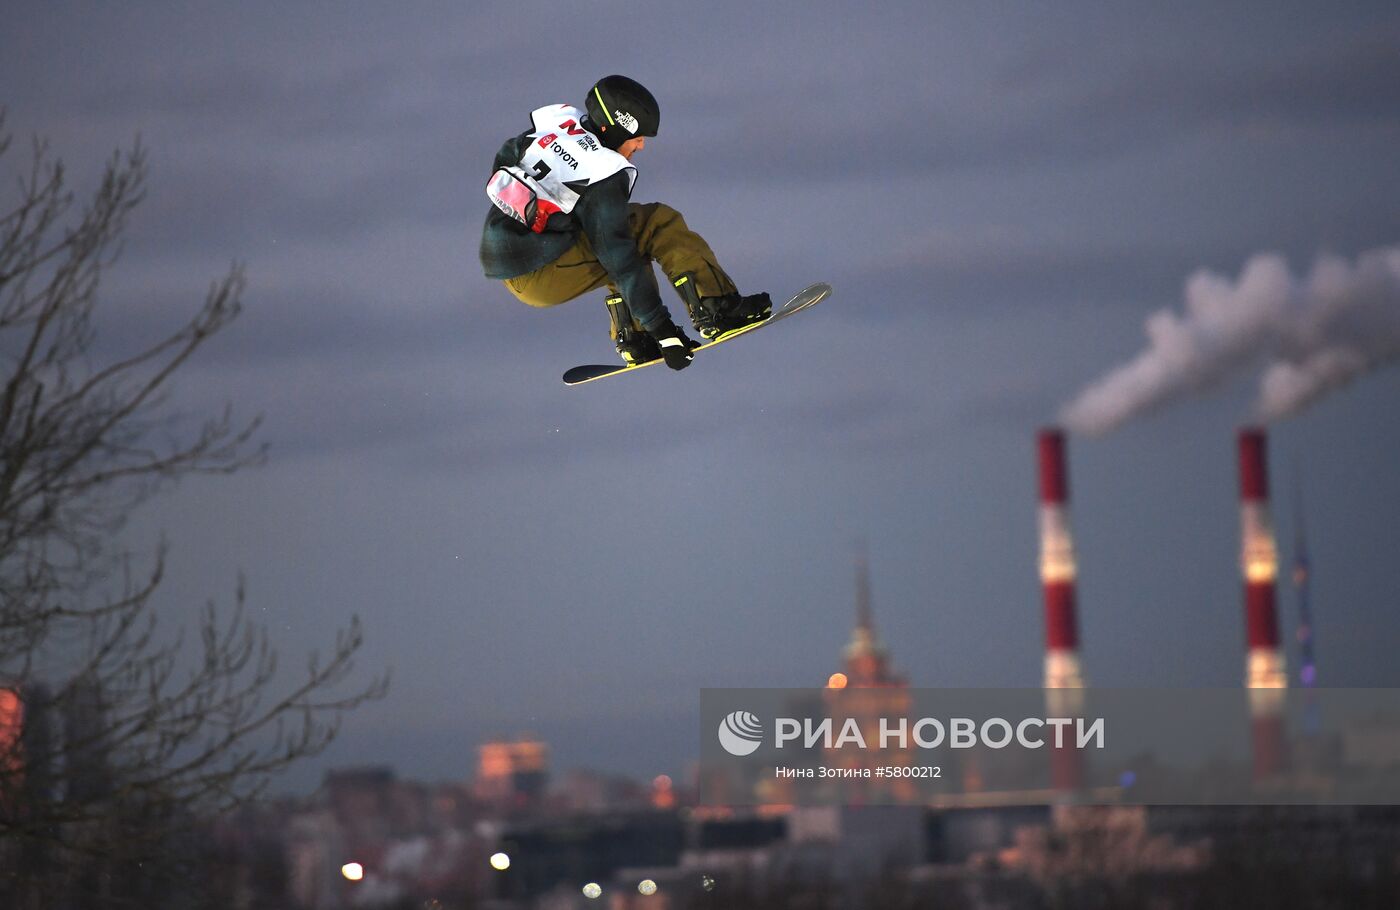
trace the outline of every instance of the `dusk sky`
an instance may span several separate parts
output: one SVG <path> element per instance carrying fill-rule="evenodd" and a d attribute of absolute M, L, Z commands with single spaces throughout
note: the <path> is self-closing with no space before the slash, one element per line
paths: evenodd
<path fill-rule="evenodd" d="M 102 349 L 121 353 L 180 324 L 234 260 L 247 264 L 244 316 L 185 370 L 173 406 L 264 414 L 269 463 L 232 477 L 192 478 L 150 505 L 123 535 L 141 553 L 165 533 L 173 546 L 160 608 L 173 628 L 212 598 L 228 602 L 242 570 L 254 614 L 273 630 L 290 669 L 356 613 L 365 623 L 362 675 L 392 668 L 391 695 L 350 715 L 338 744 L 288 785 L 313 785 L 328 765 L 389 763 L 411 778 L 466 778 L 483 738 L 532 732 L 551 742 L 556 766 L 679 774 L 696 751 L 701 687 L 820 685 L 834 669 L 853 620 L 855 541 L 868 540 L 877 629 L 913 686 L 1039 686 L 1044 632 L 1037 569 L 1034 434 L 1094 382 L 1145 350 L 1152 313 L 1186 314 L 1187 281 L 1209 269 L 1222 301 L 1256 255 L 1277 254 L 1302 284 L 1320 258 L 1400 257 L 1400 9 L 1393 3 L 754 4 L 713 3 L 10 3 L 0 35 L 0 103 L 18 140 L 4 160 L 0 199 L 10 200 L 33 134 L 48 137 L 79 190 L 91 190 L 106 158 L 138 137 L 150 153 L 149 197 L 133 216 L 123 259 L 103 279 Z M 706 237 L 742 290 L 784 298 L 819 280 L 836 292 L 811 312 L 701 356 L 684 374 L 660 369 L 570 389 L 559 382 L 566 367 L 614 359 L 601 291 L 553 310 L 531 310 L 481 274 L 477 252 L 492 154 L 540 105 L 581 102 L 590 85 L 611 72 L 639 79 L 661 103 L 661 131 L 637 157 L 636 201 L 667 201 Z M 1255 413 L 1268 365 L 1298 355 L 1301 334 L 1258 343 L 1108 432 L 1069 440 L 1084 666 L 1093 686 L 1236 686 L 1244 673 L 1234 432 Z M 1400 686 L 1400 296 L 1370 298 L 1369 371 L 1271 429 L 1275 516 L 1285 557 L 1291 555 L 1294 490 L 1306 501 L 1321 684 Z M 1291 639 L 1297 604 L 1285 590 L 1281 618 Z"/>

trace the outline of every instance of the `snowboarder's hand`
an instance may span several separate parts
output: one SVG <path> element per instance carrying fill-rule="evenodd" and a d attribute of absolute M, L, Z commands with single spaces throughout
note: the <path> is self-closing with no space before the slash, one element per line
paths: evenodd
<path fill-rule="evenodd" d="M 681 370 L 688 366 L 693 359 L 693 349 L 700 345 L 687 337 L 673 322 L 652 334 L 660 346 L 661 352 L 667 366 L 674 370 Z"/>

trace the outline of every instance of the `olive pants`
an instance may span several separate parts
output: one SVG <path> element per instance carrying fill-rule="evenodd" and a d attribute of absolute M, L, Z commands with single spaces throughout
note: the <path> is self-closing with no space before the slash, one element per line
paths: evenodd
<path fill-rule="evenodd" d="M 650 261 L 659 262 L 666 275 L 671 279 L 692 272 L 699 296 L 708 297 L 737 293 L 736 285 L 718 265 L 715 255 L 704 239 L 689 229 L 679 212 L 663 203 L 633 204 L 628 205 L 628 224 L 641 255 Z M 503 281 L 511 293 L 524 303 L 536 307 L 556 306 L 605 285 L 615 292 L 616 288 L 607 272 L 598 260 L 586 235 L 580 234 L 578 242 L 553 262 L 531 273 Z"/>

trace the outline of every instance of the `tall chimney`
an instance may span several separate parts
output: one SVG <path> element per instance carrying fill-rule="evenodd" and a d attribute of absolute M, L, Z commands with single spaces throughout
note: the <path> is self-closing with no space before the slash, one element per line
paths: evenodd
<path fill-rule="evenodd" d="M 1297 635 L 1300 665 L 1297 679 L 1303 688 L 1312 688 L 1316 686 L 1316 666 L 1314 650 L 1314 638 L 1310 592 L 1311 584 L 1311 568 L 1307 545 L 1301 486 L 1295 494 L 1295 537 L 1292 579 L 1298 605 L 1298 619 Z"/>
<path fill-rule="evenodd" d="M 1040 496 L 1040 571 L 1044 595 L 1046 642 L 1044 686 L 1048 689 L 1082 688 L 1084 684 L 1080 660 L 1076 608 L 1076 563 L 1068 515 L 1068 478 L 1066 466 L 1064 435 L 1060 428 L 1042 428 L 1038 437 Z"/>
<path fill-rule="evenodd" d="M 1270 516 L 1266 433 L 1262 428 L 1248 427 L 1241 430 L 1238 436 L 1242 527 L 1241 562 L 1244 584 L 1246 646 L 1245 685 L 1249 688 L 1254 770 L 1256 777 L 1267 777 L 1283 769 L 1285 746 L 1282 716 L 1287 683 L 1284 658 L 1279 641 L 1276 595 L 1278 568 L 1278 553 Z"/>
<path fill-rule="evenodd" d="M 1076 564 L 1068 516 L 1068 480 L 1063 431 L 1054 427 L 1041 429 L 1038 438 L 1040 497 L 1040 567 L 1045 607 L 1046 649 L 1044 679 L 1047 714 L 1054 717 L 1076 716 L 1082 711 L 1084 683 L 1080 661 L 1076 609 Z M 1080 790 L 1086 777 L 1086 756 L 1076 747 L 1054 747 L 1049 753 L 1051 785 L 1057 791 L 1064 793 Z"/>
<path fill-rule="evenodd" d="M 1280 646 L 1276 605 L 1276 587 L 1278 571 L 1278 554 L 1269 511 L 1269 496 L 1265 430 L 1250 426 L 1240 431 L 1239 442 L 1242 541 L 1241 562 L 1245 588 L 1245 610 L 1247 653 L 1246 668 L 1246 685 L 1251 688 L 1278 689 L 1286 687 L 1284 660 Z"/>

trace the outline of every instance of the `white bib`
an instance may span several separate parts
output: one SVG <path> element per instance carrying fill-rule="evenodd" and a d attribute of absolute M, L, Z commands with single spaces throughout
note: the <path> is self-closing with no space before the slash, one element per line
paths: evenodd
<path fill-rule="evenodd" d="M 629 194 L 636 178 L 636 170 L 623 156 L 602 146 L 599 140 L 580 125 L 584 111 L 561 104 L 538 109 L 531 114 L 534 127 L 529 143 L 518 165 L 498 169 L 486 186 L 487 195 L 499 209 L 536 232 L 543 231 L 550 215 L 556 212 L 571 213 L 579 198 L 579 190 L 626 170 Z"/>

